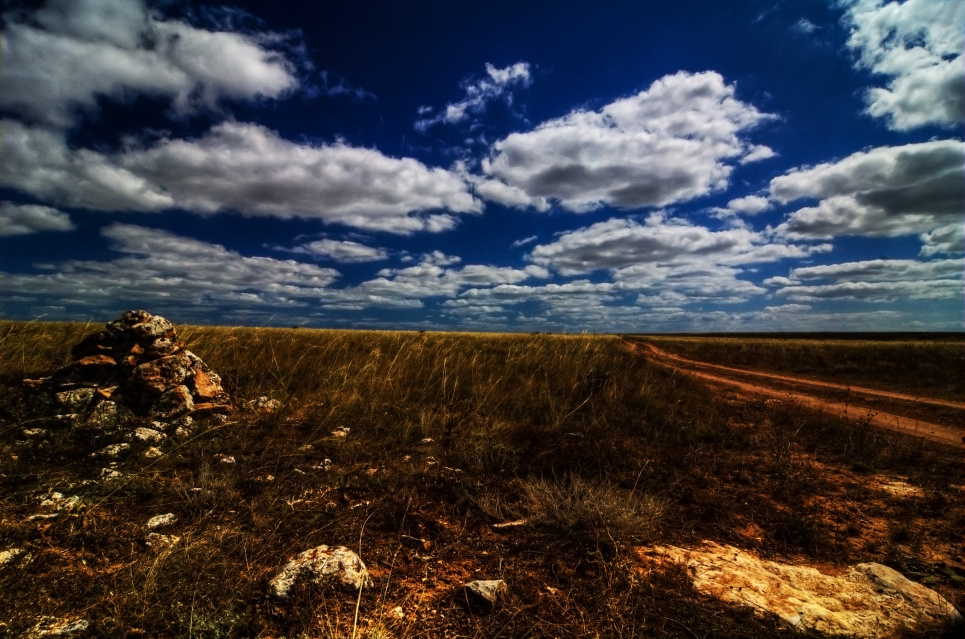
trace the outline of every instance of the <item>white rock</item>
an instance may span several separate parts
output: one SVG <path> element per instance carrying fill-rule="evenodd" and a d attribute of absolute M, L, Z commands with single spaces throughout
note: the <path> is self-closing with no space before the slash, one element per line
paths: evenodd
<path fill-rule="evenodd" d="M 154 459 L 162 456 L 163 455 L 162 451 L 157 448 L 152 446 L 148 448 L 142 453 L 142 457 L 149 459 Z"/>
<path fill-rule="evenodd" d="M 57 619 L 53 617 L 45 616 L 24 635 L 25 639 L 40 639 L 46 637 L 68 637 L 77 636 L 87 631 L 89 627 L 89 622 L 85 620 L 69 619 Z"/>
<path fill-rule="evenodd" d="M 419 444 L 424 445 L 432 444 L 434 441 L 431 437 L 427 437 L 421 440 L 420 440 Z"/>
<path fill-rule="evenodd" d="M 101 457 L 116 458 L 131 448 L 129 443 L 118 443 L 116 444 L 110 445 L 92 454 L 91 457 Z"/>
<path fill-rule="evenodd" d="M 25 564 L 30 562 L 32 558 L 31 554 L 24 549 L 20 548 L 13 548 L 8 550 L 0 551 L 0 566 L 19 564 Z"/>
<path fill-rule="evenodd" d="M 316 465 L 311 468 L 317 470 L 327 471 L 331 469 L 333 464 L 331 460 L 326 458 L 321 463 Z"/>
<path fill-rule="evenodd" d="M 250 401 L 246 404 L 248 408 L 263 415 L 269 415 L 281 408 L 281 402 L 277 400 L 263 396 Z"/>
<path fill-rule="evenodd" d="M 103 430 L 112 430 L 122 425 L 136 416 L 130 410 L 123 406 L 111 401 L 101 401 L 93 410 L 84 423 L 89 427 L 99 428 Z"/>
<path fill-rule="evenodd" d="M 405 616 L 404 610 L 401 606 L 397 606 L 391 610 L 386 613 L 386 616 L 393 619 L 400 620 L 404 618 Z"/>
<path fill-rule="evenodd" d="M 215 457 L 220 463 L 227 464 L 235 464 L 236 462 L 235 457 L 224 454 L 216 454 Z"/>
<path fill-rule="evenodd" d="M 920 628 L 921 624 L 948 623 L 962 619 L 955 608 L 939 595 L 926 587 L 908 580 L 895 570 L 879 564 L 868 563 L 852 566 L 847 574 L 832 577 L 809 567 L 790 566 L 763 560 L 743 550 L 705 541 L 701 548 L 688 550 L 671 546 L 658 546 L 640 549 L 641 556 L 658 563 L 674 562 L 686 566 L 696 590 L 732 602 L 773 613 L 802 630 L 813 630 L 828 634 L 870 639 L 900 636 L 904 628 Z"/>
<path fill-rule="evenodd" d="M 108 467 L 102 469 L 100 473 L 100 478 L 103 480 L 109 480 L 116 479 L 122 477 L 122 473 L 112 468 Z"/>
<path fill-rule="evenodd" d="M 347 427 L 341 426 L 331 432 L 332 436 L 340 438 L 345 438 L 349 433 L 351 429 Z"/>
<path fill-rule="evenodd" d="M 40 502 L 40 507 L 50 511 L 67 511 L 74 510 L 81 502 L 81 498 L 75 495 L 66 497 L 60 492 L 54 492 Z"/>
<path fill-rule="evenodd" d="M 170 525 L 178 521 L 173 513 L 165 513 L 167 514 L 158 515 L 151 518 L 147 521 L 146 526 L 147 530 L 154 530 L 154 529 Z"/>
<path fill-rule="evenodd" d="M 166 435 L 159 431 L 143 427 L 138 427 L 126 437 L 130 440 L 137 440 L 149 443 L 158 443 L 166 439 Z"/>
<path fill-rule="evenodd" d="M 302 552 L 285 566 L 269 583 L 269 591 L 273 596 L 283 599 L 288 597 L 292 588 L 297 581 L 305 581 L 319 585 L 337 581 L 344 585 L 357 590 L 370 583 L 368 571 L 357 554 L 343 546 L 330 549 L 326 544 Z"/>
<path fill-rule="evenodd" d="M 40 428 L 32 428 L 28 429 L 24 429 L 22 432 L 25 437 L 30 438 L 44 438 L 48 436 L 49 432 L 48 430 Z"/>
<path fill-rule="evenodd" d="M 61 407 L 71 412 L 81 412 L 85 411 L 91 402 L 95 392 L 94 388 L 80 388 L 77 389 L 59 392 L 55 394 L 56 399 Z"/>
<path fill-rule="evenodd" d="M 467 583 L 464 587 L 465 594 L 468 604 L 481 608 L 485 611 L 491 610 L 496 604 L 498 599 L 506 593 L 507 587 L 505 580 L 478 580 Z"/>

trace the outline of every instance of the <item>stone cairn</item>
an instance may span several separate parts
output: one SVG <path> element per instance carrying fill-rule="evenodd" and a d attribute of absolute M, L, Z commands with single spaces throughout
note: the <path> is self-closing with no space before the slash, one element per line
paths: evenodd
<path fill-rule="evenodd" d="M 141 310 L 125 311 L 119 318 L 106 324 L 106 330 L 89 335 L 71 349 L 72 363 L 45 378 L 24 381 L 29 388 L 42 392 L 52 399 L 61 420 L 102 428 L 114 427 L 137 418 L 148 418 L 158 427 L 176 423 L 185 424 L 193 418 L 223 416 L 233 411 L 230 398 L 221 385 L 221 378 L 178 340 L 173 324 L 164 318 Z"/>

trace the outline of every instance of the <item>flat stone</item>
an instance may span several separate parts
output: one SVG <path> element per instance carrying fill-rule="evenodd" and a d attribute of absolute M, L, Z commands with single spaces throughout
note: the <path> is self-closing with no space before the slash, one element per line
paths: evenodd
<path fill-rule="evenodd" d="M 296 582 L 302 581 L 318 585 L 323 585 L 336 582 L 356 590 L 368 585 L 370 581 L 367 569 L 357 554 L 343 546 L 331 548 L 325 544 L 302 552 L 285 566 L 269 583 L 269 594 L 281 599 L 287 599 Z"/>
<path fill-rule="evenodd" d="M 678 563 L 686 567 L 696 590 L 723 600 L 774 613 L 800 630 L 813 630 L 831 635 L 842 635 L 862 639 L 900 637 L 908 629 L 920 630 L 924 627 L 961 622 L 961 617 L 952 605 L 931 589 L 910 581 L 896 571 L 880 564 L 866 563 L 852 566 L 847 573 L 839 576 L 826 575 L 813 568 L 785 565 L 760 559 L 752 554 L 734 547 L 704 541 L 703 547 L 689 550 L 672 546 L 657 546 L 639 549 L 641 557 L 655 563 Z"/>
<path fill-rule="evenodd" d="M 186 385 L 179 385 L 171 388 L 162 393 L 152 406 L 150 412 L 152 417 L 161 420 L 170 420 L 192 412 L 195 408 L 195 404 L 190 391 Z"/>
<path fill-rule="evenodd" d="M 248 408 L 263 415 L 269 415 L 277 411 L 281 407 L 281 403 L 277 400 L 263 396 L 246 403 Z"/>
<path fill-rule="evenodd" d="M 45 438 L 49 435 L 49 431 L 45 429 L 39 428 L 30 428 L 22 430 L 22 434 L 26 437 L 32 439 L 41 439 Z"/>
<path fill-rule="evenodd" d="M 124 406 L 112 401 L 101 401 L 94 409 L 84 422 L 86 426 L 100 429 L 108 431 L 113 430 L 123 425 L 127 422 L 135 418 L 134 413 Z"/>

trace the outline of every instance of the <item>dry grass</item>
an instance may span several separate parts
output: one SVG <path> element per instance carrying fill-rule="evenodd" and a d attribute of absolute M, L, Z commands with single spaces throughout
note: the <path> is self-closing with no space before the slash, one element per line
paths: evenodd
<path fill-rule="evenodd" d="M 275 415 L 242 414 L 231 424 L 212 428 L 185 442 L 167 442 L 158 461 L 122 461 L 118 481 L 96 482 L 103 464 L 89 458 L 90 434 L 56 431 L 46 447 L 24 445 L 21 433 L 38 415 L 18 381 L 48 373 L 65 363 L 70 346 L 97 326 L 0 322 L 0 459 L 0 549 L 26 547 L 35 561 L 0 573 L 0 636 L 19 636 L 43 614 L 91 619 L 96 635 L 118 637 L 542 637 L 765 637 L 795 634 L 776 621 L 696 595 L 679 572 L 645 575 L 634 562 L 633 545 L 652 542 L 686 544 L 708 539 L 756 549 L 770 557 L 824 562 L 891 561 L 955 592 L 957 576 L 929 557 L 934 548 L 960 547 L 963 526 L 958 489 L 962 465 L 954 454 L 915 440 L 779 405 L 733 403 L 684 377 L 669 373 L 623 351 L 616 337 L 381 332 L 181 327 L 178 335 L 221 376 L 237 402 L 265 395 L 283 402 Z M 322 543 L 358 549 L 376 580 L 359 598 L 337 590 L 305 588 L 286 606 L 267 598 L 266 582 L 297 552 Z M 901 475 L 927 492 L 914 506 L 851 490 L 847 499 L 868 516 L 895 517 L 880 536 L 855 544 L 854 515 L 813 498 L 841 489 L 829 472 Z M 472 578 L 505 578 L 510 598 L 491 615 L 476 617 L 462 609 L 454 592 Z M 145 547 L 143 525 L 151 515 L 175 512 L 180 542 L 162 551 Z M 53 520 L 27 521 L 50 489 L 83 496 L 84 508 Z M 525 518 L 523 526 L 495 530 L 492 523 Z M 382 614 L 398 605 L 407 613 L 400 621 Z M 345 439 L 331 435 L 339 426 L 352 429 Z M 236 457 L 237 464 L 218 463 L 221 453 Z M 315 468 L 326 458 L 333 463 L 329 471 Z"/>

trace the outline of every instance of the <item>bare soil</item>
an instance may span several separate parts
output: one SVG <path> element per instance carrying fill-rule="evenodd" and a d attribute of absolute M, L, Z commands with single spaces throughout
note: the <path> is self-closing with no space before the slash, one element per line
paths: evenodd
<path fill-rule="evenodd" d="M 650 343 L 628 340 L 627 348 L 662 366 L 689 374 L 696 378 L 714 385 L 730 387 L 747 396 L 792 402 L 841 417 L 862 421 L 874 426 L 911 434 L 933 441 L 959 447 L 963 441 L 963 425 L 965 421 L 965 402 L 919 396 L 824 381 L 731 367 L 692 360 L 665 351 Z"/>

